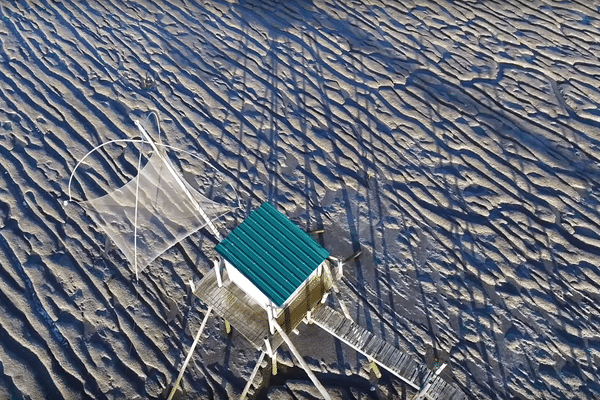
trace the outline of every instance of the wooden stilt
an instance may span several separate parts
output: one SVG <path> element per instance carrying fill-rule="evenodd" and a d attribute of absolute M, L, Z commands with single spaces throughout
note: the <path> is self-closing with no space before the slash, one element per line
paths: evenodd
<path fill-rule="evenodd" d="M 272 362 L 272 375 L 277 375 L 277 352 L 274 352 L 271 358 Z"/>
<path fill-rule="evenodd" d="M 240 397 L 240 400 L 245 400 L 245 398 L 251 386 L 264 358 L 266 353 L 264 350 L 259 357 L 256 364 L 246 385 Z"/>
<path fill-rule="evenodd" d="M 336 280 L 340 279 L 343 275 L 343 262 L 338 259 L 334 257 L 329 257 L 329 261 L 333 264 L 335 264 L 335 280 Z"/>
<path fill-rule="evenodd" d="M 269 326 L 270 334 L 273 335 L 275 331 L 275 329 L 273 323 L 274 319 L 273 314 L 273 310 L 271 305 L 269 305 L 267 310 Z"/>
<path fill-rule="evenodd" d="M 375 362 L 372 358 L 368 357 L 367 359 L 369 360 L 371 370 L 372 370 L 377 378 L 378 379 L 379 379 L 383 376 L 382 375 L 378 367 Z"/>
<path fill-rule="evenodd" d="M 268 338 L 266 338 L 264 339 L 265 343 L 265 346 L 267 354 L 272 358 L 273 356 L 273 351 L 270 342 Z"/>
<path fill-rule="evenodd" d="M 217 280 L 217 284 L 219 288 L 223 286 L 221 270 L 221 264 L 220 260 L 215 260 L 214 263 L 215 272 Z"/>
<path fill-rule="evenodd" d="M 335 280 L 333 276 L 329 267 L 329 261 L 325 261 L 322 265 L 323 265 L 323 273 L 325 277 L 325 280 L 330 280 L 333 286 L 334 284 L 335 286 Z M 329 291 L 328 291 L 324 293 L 322 298 L 321 299 L 321 304 L 325 303 L 330 293 Z"/>
<path fill-rule="evenodd" d="M 331 271 L 329 267 L 329 263 L 328 261 L 321 264 L 323 265 L 324 273 L 325 273 L 327 278 L 332 279 L 330 280 L 334 281 Z"/>
<path fill-rule="evenodd" d="M 337 293 L 339 293 L 339 289 L 337 287 L 334 283 L 333 288 L 334 290 L 332 295 L 341 308 L 344 315 L 347 319 L 352 320 L 350 313 L 345 304 L 337 297 Z"/>
<path fill-rule="evenodd" d="M 276 329 L 292 353 L 301 365 L 313 383 L 325 400 L 331 400 L 331 398 L 325 389 L 316 377 L 297 350 L 287 335 L 275 320 L 274 325 Z"/>
<path fill-rule="evenodd" d="M 192 345 L 185 360 L 180 372 L 174 384 L 169 396 L 166 400 L 171 400 L 177 389 L 178 388 L 186 368 L 192 356 L 194 350 L 200 339 L 202 333 L 204 329 L 209 316 L 212 311 L 212 307 L 209 307 L 201 324 L 200 328 Z"/>

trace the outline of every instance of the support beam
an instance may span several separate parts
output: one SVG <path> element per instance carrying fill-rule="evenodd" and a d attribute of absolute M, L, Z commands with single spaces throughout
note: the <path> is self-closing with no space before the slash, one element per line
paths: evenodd
<path fill-rule="evenodd" d="M 313 383 L 325 400 L 331 400 L 331 398 L 325 389 L 316 377 L 297 350 L 287 335 L 275 320 L 274 325 L 276 329 L 279 333 L 286 344 L 292 353 L 301 365 Z"/>
<path fill-rule="evenodd" d="M 208 217 L 197 201 L 190 192 L 183 182 L 180 176 L 176 173 L 171 164 L 158 149 L 156 145 L 150 136 L 142 126 L 138 120 L 134 121 L 140 131 L 144 140 L 148 141 L 154 151 L 163 161 L 169 171 L 196 209 L 206 222 L 208 227 L 211 232 L 220 243 L 222 241 L 222 237 L 212 222 Z"/>
<path fill-rule="evenodd" d="M 220 288 L 223 286 L 222 277 L 222 259 L 218 259 L 220 260 L 214 260 L 214 265 L 215 273 L 217 280 L 218 287 Z"/>
<path fill-rule="evenodd" d="M 344 315 L 347 319 L 352 320 L 352 318 L 346 305 L 337 297 L 337 293 L 339 293 L 339 289 L 337 287 L 334 283 L 333 287 L 334 291 L 333 293 L 333 297 L 339 305 Z"/>
<path fill-rule="evenodd" d="M 186 368 L 199 341 L 202 333 L 204 329 L 209 316 L 212 311 L 212 307 L 209 307 L 201 324 L 200 328 L 192 345 L 185 360 L 180 372 L 174 384 L 169 396 L 166 400 L 171 400 L 173 397 L 179 385 L 184 373 Z"/>
<path fill-rule="evenodd" d="M 251 386 L 264 358 L 266 353 L 264 350 L 260 355 L 248 381 L 240 397 L 240 400 L 245 400 L 245 398 Z"/>
<path fill-rule="evenodd" d="M 273 323 L 275 320 L 274 316 L 272 315 L 274 314 L 272 304 L 269 304 L 267 308 L 268 320 L 270 333 L 272 336 L 275 332 L 275 328 Z"/>
<path fill-rule="evenodd" d="M 278 371 L 277 368 L 277 352 L 275 351 L 272 356 L 271 358 L 272 364 L 272 375 L 276 376 Z"/>
<path fill-rule="evenodd" d="M 369 357 L 367 357 L 368 361 L 369 361 L 371 370 L 372 370 L 377 378 L 378 379 L 379 379 L 383 376 L 382 375 L 377 365 L 373 359 Z"/>
<path fill-rule="evenodd" d="M 335 280 L 339 280 L 343 275 L 343 262 L 339 259 L 331 256 L 328 258 L 330 262 L 335 263 Z"/>
<path fill-rule="evenodd" d="M 325 274 L 328 279 L 331 279 L 332 282 L 335 283 L 335 280 L 329 267 L 329 261 L 325 261 L 322 265 Z"/>
<path fill-rule="evenodd" d="M 325 267 L 325 273 L 329 276 L 332 281 L 333 296 L 338 304 L 339 304 L 345 317 L 352 320 L 349 312 L 345 304 L 341 302 L 337 295 L 339 292 L 339 288 L 336 282 L 336 280 L 333 276 L 331 271 L 327 264 Z M 329 258 L 334 260 L 338 263 L 339 273 L 338 277 L 341 277 L 342 270 L 341 269 L 342 263 L 338 260 L 332 257 Z M 321 302 L 324 303 L 324 301 Z M 325 297 L 326 300 L 326 296 Z"/>
<path fill-rule="evenodd" d="M 271 346 L 270 343 L 269 339 L 266 336 L 264 340 L 265 342 L 265 346 L 267 354 L 272 358 L 273 356 L 273 351 Z"/>

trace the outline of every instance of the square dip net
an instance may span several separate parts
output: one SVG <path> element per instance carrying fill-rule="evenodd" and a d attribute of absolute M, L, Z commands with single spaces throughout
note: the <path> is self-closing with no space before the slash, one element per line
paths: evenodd
<path fill-rule="evenodd" d="M 213 221 L 236 208 L 232 206 L 218 203 L 201 194 L 185 180 L 163 150 L 170 147 L 153 143 L 145 131 L 138 125 L 146 140 L 119 140 L 107 142 L 97 147 L 80 160 L 71 175 L 69 182 L 69 199 L 71 199 L 71 181 L 77 168 L 87 156 L 107 144 L 118 142 L 151 143 L 153 151 L 144 167 L 140 169 L 141 163 L 141 150 L 137 175 L 123 186 L 101 197 L 79 203 L 98 226 L 102 228 L 131 264 L 136 274 L 141 271 L 160 255 L 175 244 L 202 228 L 208 225 L 211 231 L 218 236 L 214 229 Z M 215 170 L 213 166 L 199 159 Z"/>

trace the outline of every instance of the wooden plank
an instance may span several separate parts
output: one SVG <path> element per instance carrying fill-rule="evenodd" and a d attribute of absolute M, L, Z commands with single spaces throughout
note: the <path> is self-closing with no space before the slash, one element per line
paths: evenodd
<path fill-rule="evenodd" d="M 323 280 L 307 283 L 307 290 L 311 292 L 310 300 L 307 305 L 306 298 L 295 301 L 277 319 L 279 324 L 285 326 L 286 335 L 298 325 L 309 307 L 317 307 L 312 316 L 313 322 L 366 356 L 417 390 L 423 387 L 430 375 L 430 370 L 390 344 L 331 308 L 320 304 L 320 298 L 316 294 L 320 292 Z M 211 270 L 200 283 L 195 293 L 204 302 L 213 308 L 215 313 L 227 320 L 258 349 L 263 349 L 265 337 L 269 335 L 269 328 L 265 310 L 249 296 L 227 278 L 225 270 L 222 287 L 218 287 L 215 271 Z M 438 377 L 428 392 L 430 400 L 451 400 L 440 396 L 449 395 L 453 387 Z M 271 339 L 271 345 L 275 350 L 284 341 L 277 332 Z M 458 390 L 453 400 L 462 400 L 467 398 Z"/>
<path fill-rule="evenodd" d="M 385 341 L 354 322 L 346 318 L 336 311 L 326 306 L 321 306 L 313 313 L 312 318 L 314 323 L 366 356 L 405 382 L 418 391 L 425 387 L 425 386 L 433 376 L 431 370 Z M 466 400 L 466 396 L 461 391 L 438 376 L 434 380 L 427 393 L 416 397 L 434 400 Z M 443 396 L 451 396 L 455 391 L 457 395 L 451 398 Z"/>
<path fill-rule="evenodd" d="M 439 396 L 444 395 L 446 399 L 447 398 L 448 390 L 446 389 L 451 388 L 451 387 L 447 385 L 445 381 L 444 381 L 440 378 L 436 378 L 432 385 L 432 387 L 429 391 L 430 395 L 435 395 Z"/>
<path fill-rule="evenodd" d="M 206 274 L 197 287 L 195 294 L 208 306 L 212 307 L 216 314 L 230 322 L 235 329 L 239 332 L 258 349 L 262 349 L 264 342 L 264 338 L 268 333 L 268 321 L 266 318 L 266 312 L 249 296 L 227 278 L 226 270 L 224 271 L 223 282 L 223 286 L 219 287 L 214 269 Z"/>
<path fill-rule="evenodd" d="M 250 296 L 230 280 L 226 270 L 222 270 L 222 286 L 219 288 L 215 270 L 211 269 L 203 278 L 195 291 L 195 295 L 201 299 L 204 303 L 213 308 L 215 313 L 226 320 L 240 333 L 258 349 L 263 349 L 265 337 L 270 336 L 271 344 L 273 350 L 277 349 L 284 341 L 277 332 L 271 337 L 266 311 Z M 297 297 L 293 298 L 290 303 L 276 318 L 278 324 L 284 328 L 284 332 L 289 335 L 302 321 L 309 310 L 320 304 L 323 293 L 331 289 L 332 281 L 322 273 L 321 277 L 315 276 L 305 282 Z M 349 330 L 353 328 L 352 324 L 347 324 L 346 319 L 338 313 L 330 316 L 335 317 Z"/>
<path fill-rule="evenodd" d="M 449 399 L 453 397 L 452 394 L 452 387 L 446 384 L 441 384 L 438 391 L 440 398 L 442 397 L 440 396 L 444 396 L 444 398 Z"/>

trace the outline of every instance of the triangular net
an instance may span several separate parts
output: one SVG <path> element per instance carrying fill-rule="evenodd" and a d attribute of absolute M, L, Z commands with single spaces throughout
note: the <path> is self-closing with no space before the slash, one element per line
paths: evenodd
<path fill-rule="evenodd" d="M 183 179 L 177 180 L 173 174 L 173 165 L 167 166 L 168 161 L 165 157 L 154 152 L 150 157 L 146 165 L 139 171 L 138 175 L 121 188 L 99 198 L 79 203 L 88 213 L 97 225 L 102 228 L 125 255 L 137 272 L 141 271 L 157 257 L 175 244 L 208 224 L 207 218 L 211 222 L 230 211 L 234 208 L 217 203 L 200 194 Z M 198 206 L 204 211 L 206 218 L 201 213 Z M 186 186 L 187 192 L 183 189 L 182 184 Z"/>

